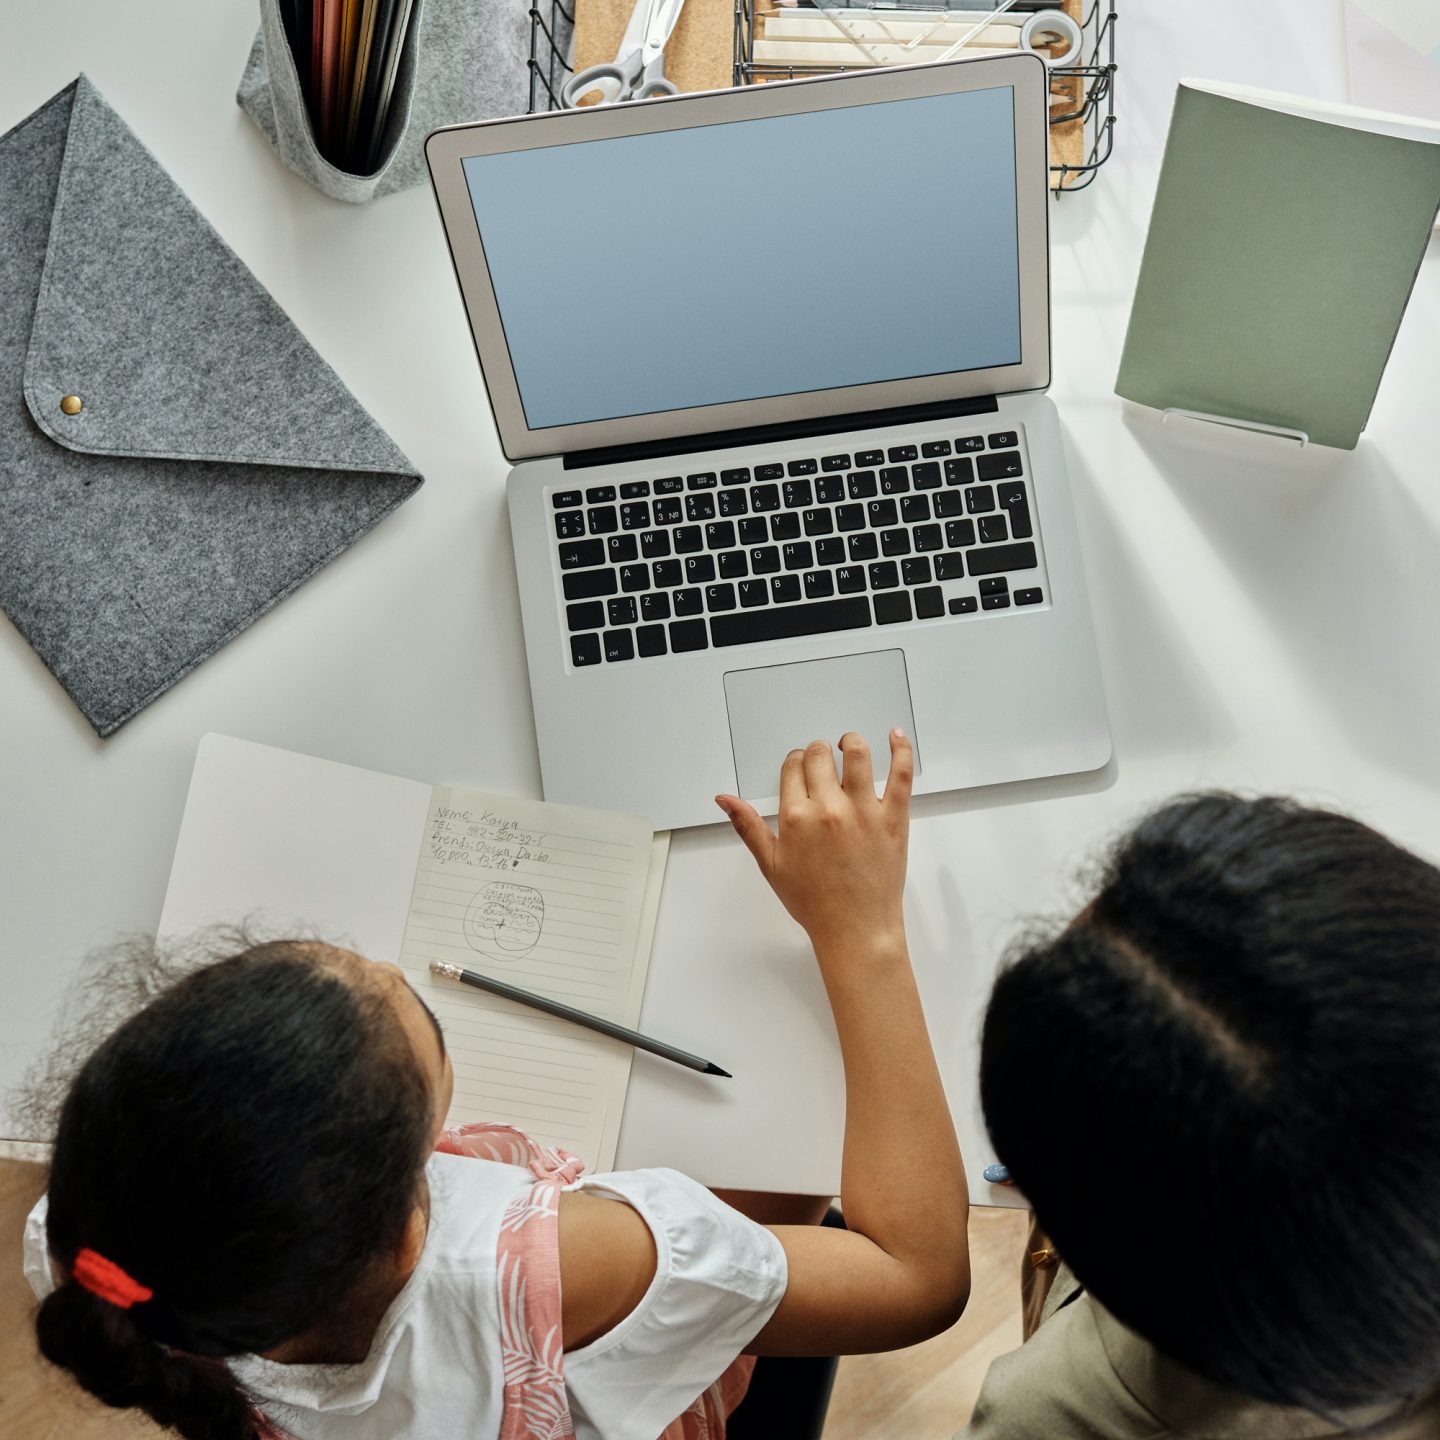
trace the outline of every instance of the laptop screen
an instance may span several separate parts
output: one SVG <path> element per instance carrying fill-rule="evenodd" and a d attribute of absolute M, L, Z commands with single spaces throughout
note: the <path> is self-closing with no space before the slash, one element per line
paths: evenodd
<path fill-rule="evenodd" d="M 1013 89 L 1005 86 L 464 158 L 463 167 L 527 424 L 534 429 L 1021 363 L 1021 337 Z"/>

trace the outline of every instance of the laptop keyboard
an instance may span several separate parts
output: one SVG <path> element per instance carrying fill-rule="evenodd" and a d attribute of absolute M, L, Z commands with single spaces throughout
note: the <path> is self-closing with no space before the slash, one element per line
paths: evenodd
<path fill-rule="evenodd" d="M 713 471 L 554 491 L 551 498 L 571 662 L 581 667 L 877 626 L 894 625 L 1044 603 L 1038 572 L 1031 499 L 1016 432 L 1005 431 Z"/>

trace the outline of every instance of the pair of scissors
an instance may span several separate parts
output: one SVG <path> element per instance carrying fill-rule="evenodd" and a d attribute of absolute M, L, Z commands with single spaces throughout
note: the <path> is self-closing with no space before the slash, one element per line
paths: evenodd
<path fill-rule="evenodd" d="M 598 90 L 603 97 L 601 103 L 617 103 L 679 93 L 676 85 L 663 76 L 663 51 L 678 19 L 684 0 L 637 0 L 614 63 L 587 67 L 573 76 L 562 88 L 561 103 L 566 108 L 575 108 L 586 94 Z"/>

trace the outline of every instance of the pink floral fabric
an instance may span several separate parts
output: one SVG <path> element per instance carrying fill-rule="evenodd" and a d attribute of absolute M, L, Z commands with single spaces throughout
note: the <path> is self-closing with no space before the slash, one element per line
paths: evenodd
<path fill-rule="evenodd" d="M 564 1383 L 558 1233 L 558 1204 L 561 1191 L 580 1177 L 584 1167 L 578 1159 L 555 1147 L 542 1147 L 515 1127 L 478 1123 L 444 1131 L 436 1148 L 442 1152 L 528 1168 L 537 1179 L 511 1202 L 502 1218 L 497 1246 L 504 1382 L 504 1403 L 500 1440 L 573 1440 L 574 1430 Z M 668 1427 L 657 1440 L 724 1440 L 727 1416 L 746 1394 L 754 1364 L 753 1357 L 740 1357 Z"/>

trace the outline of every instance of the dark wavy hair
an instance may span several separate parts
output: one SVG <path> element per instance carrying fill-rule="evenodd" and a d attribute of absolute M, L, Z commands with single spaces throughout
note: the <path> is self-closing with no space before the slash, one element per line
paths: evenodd
<path fill-rule="evenodd" d="M 1433 1395 L 1440 1373 L 1440 871 L 1355 820 L 1281 799 L 1205 794 L 1168 803 L 1121 840 L 1107 862 L 1095 901 L 1060 933 L 1024 944 L 1000 974 L 984 1023 L 981 1089 L 993 1144 L 1080 1281 L 1122 1321 L 1173 1358 L 1230 1391 L 1328 1414 Z"/>
<path fill-rule="evenodd" d="M 192 1440 L 256 1440 L 261 1418 L 222 1357 L 267 1350 L 325 1327 L 401 1241 L 421 1190 L 433 1115 L 426 1082 L 406 1035 L 386 1004 L 319 963 L 315 945 L 280 940 L 257 945 L 181 978 L 113 1032 L 86 1061 L 68 1090 L 56 1131 L 49 1185 L 48 1246 L 63 1283 L 39 1305 L 35 1328 L 42 1353 L 110 1407 L 139 1409 Z M 70 1278 L 80 1249 L 95 1249 L 153 1292 L 153 1299 L 121 1310 Z"/>

